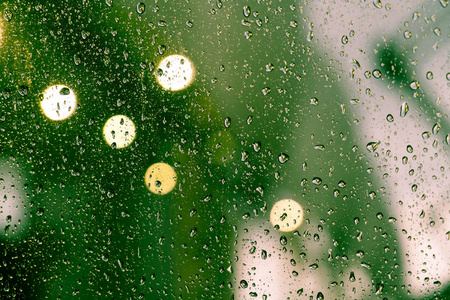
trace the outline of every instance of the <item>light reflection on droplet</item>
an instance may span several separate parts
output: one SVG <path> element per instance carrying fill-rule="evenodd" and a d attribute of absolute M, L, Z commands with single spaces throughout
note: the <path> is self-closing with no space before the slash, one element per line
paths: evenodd
<path fill-rule="evenodd" d="M 115 115 L 107 120 L 103 128 L 103 135 L 107 143 L 111 146 L 113 146 L 118 149 L 126 147 L 130 145 L 133 141 L 136 135 L 136 129 L 133 121 L 126 116 L 122 115 Z"/>
<path fill-rule="evenodd" d="M 175 170 L 169 165 L 165 163 L 155 163 L 148 168 L 145 174 L 145 183 L 148 188 L 152 193 L 157 194 L 163 195 L 168 193 L 173 190 L 176 184 L 177 176 Z"/>
<path fill-rule="evenodd" d="M 73 90 L 64 85 L 55 85 L 48 88 L 44 93 L 43 99 L 40 103 L 41 108 L 45 116 L 52 120 L 56 120 L 57 121 L 65 119 L 71 116 L 75 112 L 77 100 Z"/>
<path fill-rule="evenodd" d="M 270 215 L 270 221 L 273 226 L 278 226 L 280 231 L 287 232 L 292 231 L 298 228 L 301 224 L 303 220 L 303 209 L 300 204 L 295 201 L 291 199 L 284 199 L 275 203 L 271 210 Z"/>
<path fill-rule="evenodd" d="M 158 82 L 164 89 L 173 91 L 177 91 L 185 88 L 191 84 L 194 78 L 194 69 L 191 61 L 187 58 L 181 55 L 170 55 L 162 60 L 156 70 L 155 74 Z"/>

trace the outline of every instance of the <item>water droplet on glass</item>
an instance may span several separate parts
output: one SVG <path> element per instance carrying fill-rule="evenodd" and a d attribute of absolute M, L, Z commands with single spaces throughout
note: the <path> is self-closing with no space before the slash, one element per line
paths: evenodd
<path fill-rule="evenodd" d="M 394 118 L 392 114 L 388 114 L 386 117 L 386 120 L 389 122 L 393 122 L 394 120 Z"/>
<path fill-rule="evenodd" d="M 408 30 L 404 32 L 404 38 L 407 39 L 411 38 L 412 35 L 410 31 L 409 32 Z"/>
<path fill-rule="evenodd" d="M 374 78 L 379 79 L 382 75 L 381 71 L 377 69 L 375 69 L 372 73 L 374 77 Z"/>
<path fill-rule="evenodd" d="M 401 117 L 405 117 L 407 114 L 409 110 L 409 106 L 408 106 L 407 102 L 403 102 L 401 105 L 400 110 L 400 115 Z"/>
<path fill-rule="evenodd" d="M 278 158 L 279 162 L 282 164 L 286 163 L 289 159 L 289 156 L 287 154 L 283 153 L 281 153 Z"/>
<path fill-rule="evenodd" d="M 381 142 L 370 142 L 366 145 L 366 149 L 370 152 L 375 152 L 378 147 L 380 143 Z"/>
<path fill-rule="evenodd" d="M 266 87 L 262 89 L 263 96 L 264 95 L 266 95 L 270 93 L 271 89 L 268 87 Z"/>
<path fill-rule="evenodd" d="M 255 152 L 259 152 L 261 149 L 261 143 L 259 141 L 255 141 L 252 145 Z"/>
<path fill-rule="evenodd" d="M 243 13 L 245 17 L 249 17 L 251 13 L 251 10 L 249 6 L 244 6 L 243 9 Z"/>
<path fill-rule="evenodd" d="M 313 105 L 317 106 L 319 104 L 319 100 L 316 98 L 314 97 L 310 99 L 310 104 Z"/>
<path fill-rule="evenodd" d="M 436 36 L 440 36 L 441 34 L 441 30 L 438 28 L 436 28 L 432 31 L 434 32 Z"/>
<path fill-rule="evenodd" d="M 315 270 L 319 268 L 318 264 L 316 263 L 309 265 L 309 267 L 311 270 Z"/>
<path fill-rule="evenodd" d="M 417 90 L 418 89 L 420 85 L 418 81 L 412 81 L 410 84 L 410 88 L 414 90 Z"/>
<path fill-rule="evenodd" d="M 426 77 L 428 80 L 432 80 L 434 77 L 433 73 L 430 71 L 426 73 Z"/>
<path fill-rule="evenodd" d="M 7 22 L 11 21 L 11 20 L 13 17 L 13 12 L 7 8 L 5 8 L 3 14 L 4 18 Z"/>
<path fill-rule="evenodd" d="M 348 43 L 349 40 L 347 35 L 343 35 L 341 39 L 342 44 L 344 44 L 344 45 Z"/>
<path fill-rule="evenodd" d="M 431 133 L 427 131 L 426 131 L 422 133 L 422 139 L 425 140 L 431 137 Z"/>
<path fill-rule="evenodd" d="M 322 179 L 318 177 L 314 177 L 312 180 L 312 183 L 316 185 L 320 185 L 322 183 Z"/>
<path fill-rule="evenodd" d="M 145 12 L 145 4 L 141 2 L 137 4 L 136 9 L 137 13 L 140 14 L 141 14 Z"/>
<path fill-rule="evenodd" d="M 407 149 L 406 147 L 408 153 L 413 153 L 413 147 L 411 145 L 407 145 Z"/>
<path fill-rule="evenodd" d="M 224 125 L 227 129 L 228 128 L 231 126 L 231 119 L 232 118 L 228 117 L 227 118 L 226 117 L 224 121 Z"/>
<path fill-rule="evenodd" d="M 245 289 L 246 287 L 247 289 L 248 285 L 247 281 L 243 280 L 241 280 L 240 283 L 240 287 Z"/>
<path fill-rule="evenodd" d="M 432 133 L 435 134 L 437 134 L 439 131 L 441 127 L 440 123 L 436 123 L 433 127 L 432 129 Z"/>

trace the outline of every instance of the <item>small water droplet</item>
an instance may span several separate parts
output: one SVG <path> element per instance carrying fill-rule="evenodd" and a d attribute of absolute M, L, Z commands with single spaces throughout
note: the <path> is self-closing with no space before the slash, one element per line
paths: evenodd
<path fill-rule="evenodd" d="M 392 114 L 388 114 L 386 117 L 386 120 L 389 122 L 393 122 L 394 120 L 394 118 Z"/>
<path fill-rule="evenodd" d="M 432 133 L 435 134 L 437 134 L 439 131 L 441 127 L 440 123 L 436 123 L 433 127 L 432 129 Z"/>
<path fill-rule="evenodd" d="M 400 110 L 400 115 L 401 117 L 405 117 L 407 114 L 409 110 L 409 106 L 408 106 L 407 102 L 403 102 L 401 105 Z"/>
<path fill-rule="evenodd" d="M 322 183 L 322 179 L 318 177 L 314 177 L 312 180 L 312 183 L 316 185 L 320 185 Z"/>
<path fill-rule="evenodd" d="M 418 81 L 412 81 L 410 84 L 410 88 L 414 90 L 417 90 L 419 88 L 420 84 Z"/>
<path fill-rule="evenodd" d="M 262 89 L 263 96 L 264 95 L 266 95 L 270 93 L 271 91 L 272 90 L 268 87 L 266 87 Z"/>
<path fill-rule="evenodd" d="M 248 287 L 248 284 L 246 280 L 241 280 L 240 283 L 240 287 L 245 289 L 246 288 Z"/>
<path fill-rule="evenodd" d="M 4 18 L 7 22 L 11 21 L 11 20 L 13 17 L 13 12 L 7 8 L 5 8 L 3 14 Z"/>
<path fill-rule="evenodd" d="M 259 152 L 261 149 L 261 143 L 259 141 L 255 141 L 252 145 L 253 146 L 253 150 L 256 152 Z"/>
<path fill-rule="evenodd" d="M 375 152 L 378 147 L 380 143 L 381 142 L 370 142 L 366 145 L 366 149 L 370 152 Z"/>
<path fill-rule="evenodd" d="M 356 278 L 355 279 L 355 275 L 353 271 L 351 273 L 350 271 L 349 281 L 351 282 L 355 282 Z"/>
<path fill-rule="evenodd" d="M 289 156 L 287 154 L 283 153 L 281 153 L 278 158 L 279 162 L 282 164 L 286 163 L 289 159 Z"/>
<path fill-rule="evenodd" d="M 379 79 L 382 75 L 381 71 L 377 69 L 375 69 L 372 73 L 374 77 L 374 78 Z"/>
<path fill-rule="evenodd" d="M 347 35 L 343 35 L 341 39 L 342 44 L 344 44 L 344 45 L 348 43 L 349 40 Z"/>
<path fill-rule="evenodd" d="M 224 125 L 227 129 L 228 128 L 231 126 L 231 119 L 232 118 L 228 117 L 227 118 L 226 117 L 224 121 Z"/>
<path fill-rule="evenodd" d="M 409 30 L 408 30 L 404 32 L 404 38 L 407 39 L 411 38 L 412 34 Z"/>
<path fill-rule="evenodd" d="M 141 14 L 145 12 L 145 4 L 141 2 L 137 4 L 136 9 L 137 13 L 140 14 Z"/>
<path fill-rule="evenodd" d="M 319 100 L 317 98 L 313 97 L 310 99 L 310 104 L 316 106 L 319 104 Z"/>

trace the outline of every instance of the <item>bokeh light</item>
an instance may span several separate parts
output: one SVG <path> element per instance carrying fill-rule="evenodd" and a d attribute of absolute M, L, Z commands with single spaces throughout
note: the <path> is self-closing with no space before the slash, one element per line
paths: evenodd
<path fill-rule="evenodd" d="M 122 115 L 115 115 L 107 120 L 103 128 L 103 135 L 107 143 L 111 146 L 115 148 L 123 148 L 128 146 L 132 143 L 135 138 L 136 134 L 136 128 L 132 120 L 126 116 Z"/>
<path fill-rule="evenodd" d="M 300 204 L 295 201 L 291 199 L 284 199 L 275 203 L 270 213 L 270 221 L 273 226 L 278 226 L 280 231 L 287 232 L 292 231 L 298 228 L 301 224 L 303 220 L 303 210 Z"/>
<path fill-rule="evenodd" d="M 45 116 L 52 120 L 58 121 L 63 120 L 71 116 L 75 111 L 77 102 L 76 97 L 73 90 L 68 87 L 64 85 L 55 85 L 48 88 L 44 93 L 43 99 L 40 104 L 42 110 Z"/>
<path fill-rule="evenodd" d="M 173 91 L 177 91 L 185 88 L 190 85 L 194 78 L 194 69 L 192 64 L 190 60 L 185 57 L 181 55 L 170 55 L 162 60 L 159 65 L 156 71 L 156 77 L 158 82 L 164 89 Z"/>
<path fill-rule="evenodd" d="M 152 193 L 157 194 L 163 195 L 168 193 L 173 190 L 176 184 L 177 176 L 175 170 L 169 165 L 165 163 L 155 163 L 148 168 L 145 174 L 145 183 L 148 188 Z"/>

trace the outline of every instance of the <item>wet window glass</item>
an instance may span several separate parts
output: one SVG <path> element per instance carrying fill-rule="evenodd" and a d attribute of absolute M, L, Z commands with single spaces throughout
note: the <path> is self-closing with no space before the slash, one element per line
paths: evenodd
<path fill-rule="evenodd" d="M 101 0 L 63 1 L 6 0 L 0 6 L 0 299 L 448 299 L 450 295 L 450 200 L 450 125 L 449 0 L 262 1 L 159 1 Z"/>

